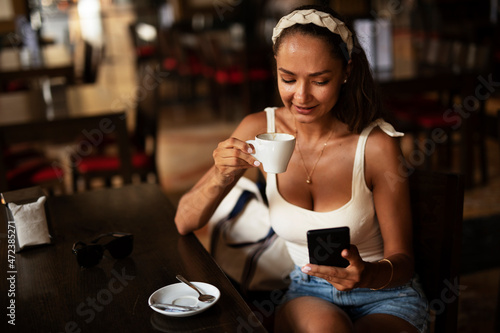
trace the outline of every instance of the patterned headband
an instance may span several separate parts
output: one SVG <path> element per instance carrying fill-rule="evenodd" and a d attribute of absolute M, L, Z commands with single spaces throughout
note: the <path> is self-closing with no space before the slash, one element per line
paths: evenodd
<path fill-rule="evenodd" d="M 351 56 L 353 45 L 352 33 L 345 25 L 345 23 L 335 18 L 330 14 L 312 9 L 306 10 L 296 10 L 286 16 L 282 17 L 273 30 L 272 40 L 274 44 L 284 29 L 288 28 L 296 24 L 307 24 L 312 23 L 318 26 L 326 28 L 332 32 L 338 34 L 347 45 L 349 56 Z"/>

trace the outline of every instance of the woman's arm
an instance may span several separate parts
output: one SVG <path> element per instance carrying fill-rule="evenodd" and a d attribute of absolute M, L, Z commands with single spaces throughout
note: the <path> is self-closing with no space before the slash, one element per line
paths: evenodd
<path fill-rule="evenodd" d="M 232 187 L 239 177 L 240 172 L 234 174 L 234 181 L 228 181 L 221 176 L 213 165 L 208 172 L 202 177 L 192 189 L 182 196 L 179 202 L 175 218 L 175 223 L 180 234 L 184 235 L 201 228 L 206 224 L 219 204 Z"/>
<path fill-rule="evenodd" d="M 377 127 L 368 138 L 365 155 L 366 167 L 366 177 L 368 184 L 372 189 L 376 214 L 378 219 L 384 244 L 384 258 L 389 259 L 392 265 L 386 261 L 370 264 L 367 270 L 367 283 L 370 288 L 380 288 L 389 283 L 386 287 L 401 285 L 407 282 L 414 275 L 414 261 L 412 243 L 412 226 L 408 179 L 408 173 L 398 140 L 389 137 Z"/>
<path fill-rule="evenodd" d="M 244 141 L 251 139 L 264 128 L 266 128 L 266 120 L 264 112 L 256 114 L 253 114 L 246 117 L 235 130 L 230 138 L 218 144 L 217 148 L 213 151 L 214 166 L 198 181 L 196 185 L 181 198 L 177 210 L 175 221 L 179 233 L 183 235 L 203 227 L 208 221 L 222 200 L 247 169 L 259 165 L 255 158 L 250 154 L 252 148 Z"/>

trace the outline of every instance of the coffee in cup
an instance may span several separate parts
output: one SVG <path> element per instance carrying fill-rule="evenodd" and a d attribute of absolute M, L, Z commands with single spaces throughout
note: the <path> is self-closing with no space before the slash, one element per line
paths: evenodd
<path fill-rule="evenodd" d="M 255 152 L 253 155 L 258 161 L 262 163 L 264 171 L 268 173 L 272 173 L 276 174 L 285 172 L 291 157 L 294 150 L 296 140 L 293 135 L 285 133 L 264 133 L 256 136 L 254 140 L 248 140 L 247 143 L 253 145 Z"/>

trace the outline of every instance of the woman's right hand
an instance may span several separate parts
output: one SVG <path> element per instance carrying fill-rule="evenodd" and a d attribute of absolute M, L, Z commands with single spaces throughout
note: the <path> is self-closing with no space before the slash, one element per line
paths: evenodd
<path fill-rule="evenodd" d="M 254 148 L 246 142 L 233 137 L 219 143 L 213 153 L 213 157 L 216 171 L 222 178 L 226 182 L 232 182 L 237 175 L 241 175 L 242 171 L 252 167 L 256 167 L 260 166 L 260 162 L 254 158 L 251 154 Z"/>

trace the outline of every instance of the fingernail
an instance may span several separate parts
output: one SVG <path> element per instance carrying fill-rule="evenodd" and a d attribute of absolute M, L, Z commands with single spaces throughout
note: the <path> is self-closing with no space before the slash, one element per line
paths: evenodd
<path fill-rule="evenodd" d="M 301 270 L 303 273 L 307 273 L 311 271 L 311 267 L 309 266 L 303 266 Z"/>
<path fill-rule="evenodd" d="M 247 152 L 248 150 L 248 153 L 252 154 L 251 153 L 253 152 L 252 148 L 248 148 Z"/>
<path fill-rule="evenodd" d="M 258 161 L 254 161 L 253 165 L 254 163 L 254 166 L 258 166 L 256 167 L 260 166 L 260 162 Z"/>

